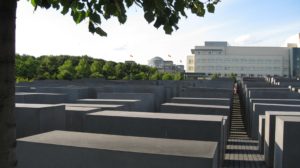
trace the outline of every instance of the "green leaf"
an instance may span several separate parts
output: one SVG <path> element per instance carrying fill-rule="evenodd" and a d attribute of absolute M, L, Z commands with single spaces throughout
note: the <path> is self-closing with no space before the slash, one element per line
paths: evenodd
<path fill-rule="evenodd" d="M 171 25 L 167 24 L 165 24 L 164 27 L 163 27 L 166 34 L 171 34 L 173 31 L 173 29 Z"/>
<path fill-rule="evenodd" d="M 80 10 L 81 10 L 86 6 L 84 4 L 79 2 L 77 5 L 77 9 Z"/>
<path fill-rule="evenodd" d="M 99 23 L 100 25 L 101 21 L 100 15 L 99 15 L 96 13 L 91 13 L 90 15 L 90 19 L 95 23 Z"/>
<path fill-rule="evenodd" d="M 158 28 L 164 23 L 165 19 L 161 17 L 158 17 L 155 22 L 154 25 L 154 27 Z"/>
<path fill-rule="evenodd" d="M 43 7 L 47 9 L 48 9 L 52 6 L 51 5 L 48 1 L 49 0 L 42 0 L 41 5 Z"/>
<path fill-rule="evenodd" d="M 62 11 L 60 12 L 64 15 L 67 14 L 69 11 L 69 7 L 65 6 L 64 6 Z"/>
<path fill-rule="evenodd" d="M 145 12 L 144 17 L 147 21 L 149 23 L 153 22 L 155 18 L 154 14 L 151 12 L 147 12 L 149 11 Z"/>
<path fill-rule="evenodd" d="M 215 9 L 215 6 L 212 4 L 207 4 L 207 6 L 208 12 L 213 13 L 214 13 Z"/>
<path fill-rule="evenodd" d="M 122 24 L 124 24 L 126 22 L 127 18 L 127 16 L 125 15 L 121 15 L 119 16 L 118 17 L 118 21 Z"/>
<path fill-rule="evenodd" d="M 78 16 L 76 22 L 77 24 L 84 20 L 86 15 L 87 14 L 83 11 L 79 12 L 78 11 Z"/>
<path fill-rule="evenodd" d="M 103 36 L 107 36 L 107 33 L 104 31 L 99 27 L 97 27 L 95 31 L 98 35 Z"/>
<path fill-rule="evenodd" d="M 95 33 L 96 29 L 95 31 L 95 26 L 94 25 L 90 20 L 89 24 L 88 29 L 89 27 L 89 31 L 92 33 Z"/>
<path fill-rule="evenodd" d="M 126 5 L 128 8 L 133 5 L 134 0 L 125 0 L 126 4 Z"/>
<path fill-rule="evenodd" d="M 33 5 L 34 9 L 35 11 L 37 7 L 37 1 L 39 0 L 31 0 L 31 4 Z"/>

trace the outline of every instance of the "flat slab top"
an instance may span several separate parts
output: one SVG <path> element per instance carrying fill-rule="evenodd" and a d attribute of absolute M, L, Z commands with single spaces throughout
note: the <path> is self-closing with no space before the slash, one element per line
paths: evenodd
<path fill-rule="evenodd" d="M 20 142 L 32 142 L 44 144 L 50 144 L 63 146 L 67 146 L 87 148 L 100 149 L 114 151 L 119 151 L 139 153 L 158 154 L 165 155 L 184 156 L 188 157 L 213 158 L 214 155 L 217 149 L 217 142 L 205 141 L 179 140 L 171 139 L 151 138 L 141 137 L 125 136 L 102 134 L 84 133 L 80 132 L 58 131 L 53 131 L 51 132 L 45 133 L 23 138 L 17 140 Z"/>
<path fill-rule="evenodd" d="M 110 111 L 106 110 L 106 111 L 97 112 L 88 114 L 88 115 L 93 116 L 113 116 L 120 117 L 137 118 L 141 118 L 160 119 L 179 120 L 183 120 L 202 121 L 216 121 L 220 122 L 222 121 L 224 117 L 220 115 L 201 115 L 187 114 L 159 113 L 142 112 L 122 111 Z"/>
<path fill-rule="evenodd" d="M 64 103 L 64 105 L 68 106 L 79 107 L 83 107 L 98 108 L 116 108 L 121 107 L 124 105 L 112 104 L 91 104 L 75 103 Z"/>
<path fill-rule="evenodd" d="M 230 107 L 229 106 L 215 105 L 209 105 L 197 104 L 193 104 L 177 103 L 163 103 L 162 106 L 171 106 L 186 107 L 191 107 L 206 108 L 211 108 L 226 109 L 230 109 Z"/>
<path fill-rule="evenodd" d="M 55 93 L 43 93 L 29 92 L 16 92 L 15 95 L 45 95 L 52 96 L 53 94 L 53 96 L 57 95 L 57 96 L 61 95 L 65 95 L 67 94 Z"/>
<path fill-rule="evenodd" d="M 15 103 L 15 107 L 18 108 L 42 108 L 57 107 L 63 106 L 65 105 L 59 104 L 37 104 L 21 103 Z"/>
<path fill-rule="evenodd" d="M 288 115 L 286 116 L 291 115 L 300 115 L 300 111 L 298 112 L 293 111 L 295 112 L 292 111 L 266 111 L 265 113 L 266 117 L 268 115 Z"/>
<path fill-rule="evenodd" d="M 264 100 L 277 101 L 300 101 L 300 99 L 273 99 L 259 98 L 252 98 L 251 97 L 250 102 L 258 100 Z"/>
<path fill-rule="evenodd" d="M 296 107 L 300 107 L 300 105 L 288 104 L 280 104 L 266 103 L 254 103 L 253 106 L 261 105 L 266 106 L 285 106 Z"/>
<path fill-rule="evenodd" d="M 259 118 L 265 119 L 267 117 L 264 115 L 259 115 Z"/>
<path fill-rule="evenodd" d="M 85 107 L 81 107 L 71 106 L 67 106 L 66 105 L 65 110 L 70 111 L 84 111 L 88 112 L 91 111 L 100 110 L 100 108 Z"/>
<path fill-rule="evenodd" d="M 121 102 L 119 103 L 125 102 L 123 103 L 132 102 L 137 102 L 140 100 L 132 99 L 80 99 L 77 101 L 82 102 Z"/>
<path fill-rule="evenodd" d="M 300 116 L 281 116 L 277 117 L 277 119 L 281 120 L 285 122 L 299 122 L 300 124 Z"/>
<path fill-rule="evenodd" d="M 228 98 L 199 98 L 185 97 L 174 97 L 171 99 L 182 100 L 213 100 L 211 101 L 215 100 L 219 100 L 230 101 L 230 99 Z"/>

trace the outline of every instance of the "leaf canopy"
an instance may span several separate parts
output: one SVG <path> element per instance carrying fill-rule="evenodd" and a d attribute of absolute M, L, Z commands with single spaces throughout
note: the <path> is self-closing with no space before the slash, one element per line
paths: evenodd
<path fill-rule="evenodd" d="M 102 22 L 101 17 L 105 19 L 109 19 L 112 17 L 117 17 L 118 21 L 122 24 L 126 23 L 127 17 L 126 11 L 135 4 L 137 6 L 143 9 L 144 13 L 144 19 L 149 23 L 155 22 L 153 24 L 154 27 L 158 28 L 162 26 L 166 34 L 171 34 L 173 31 L 178 29 L 178 23 L 181 17 L 187 17 L 186 10 L 190 10 L 194 14 L 201 17 L 205 15 L 206 10 L 211 13 L 214 13 L 215 9 L 215 5 L 221 1 L 219 0 L 207 0 L 204 2 L 200 0 L 30 0 L 35 9 L 38 7 L 45 8 L 47 9 L 52 7 L 60 11 L 63 15 L 70 13 L 75 23 L 80 23 L 84 20 L 88 20 L 89 24 L 88 28 L 91 33 L 95 33 L 101 36 L 107 36 L 107 33 L 100 27 Z"/>

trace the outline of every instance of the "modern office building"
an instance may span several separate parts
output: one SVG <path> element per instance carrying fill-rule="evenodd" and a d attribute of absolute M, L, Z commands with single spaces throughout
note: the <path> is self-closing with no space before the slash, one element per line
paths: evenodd
<path fill-rule="evenodd" d="M 177 72 L 184 72 L 184 66 L 182 65 L 176 65 L 172 62 L 174 61 L 167 60 L 167 61 L 164 60 L 160 57 L 155 57 L 153 58 L 148 61 L 148 65 L 152 67 L 154 67 L 158 69 L 158 71 L 163 72 L 168 72 L 172 73 Z"/>
<path fill-rule="evenodd" d="M 292 44 L 289 44 L 289 47 L 255 47 L 235 46 L 231 46 L 226 42 L 205 42 L 205 46 L 197 46 L 191 50 L 192 55 L 187 56 L 187 72 L 192 73 L 196 73 L 205 75 L 218 74 L 222 76 L 226 76 L 233 73 L 240 77 L 247 76 L 253 77 L 270 76 L 274 76 L 291 77 L 300 76 L 300 48 Z"/>

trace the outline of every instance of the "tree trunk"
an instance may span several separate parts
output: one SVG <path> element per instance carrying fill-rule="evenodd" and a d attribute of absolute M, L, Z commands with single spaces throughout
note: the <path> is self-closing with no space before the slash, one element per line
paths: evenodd
<path fill-rule="evenodd" d="M 16 167 L 17 163 L 15 154 L 16 142 L 16 138 L 15 134 L 16 129 L 14 109 L 15 81 L 15 36 L 16 14 L 16 10 L 17 0 L 0 0 L 0 168 L 11 168 Z"/>

